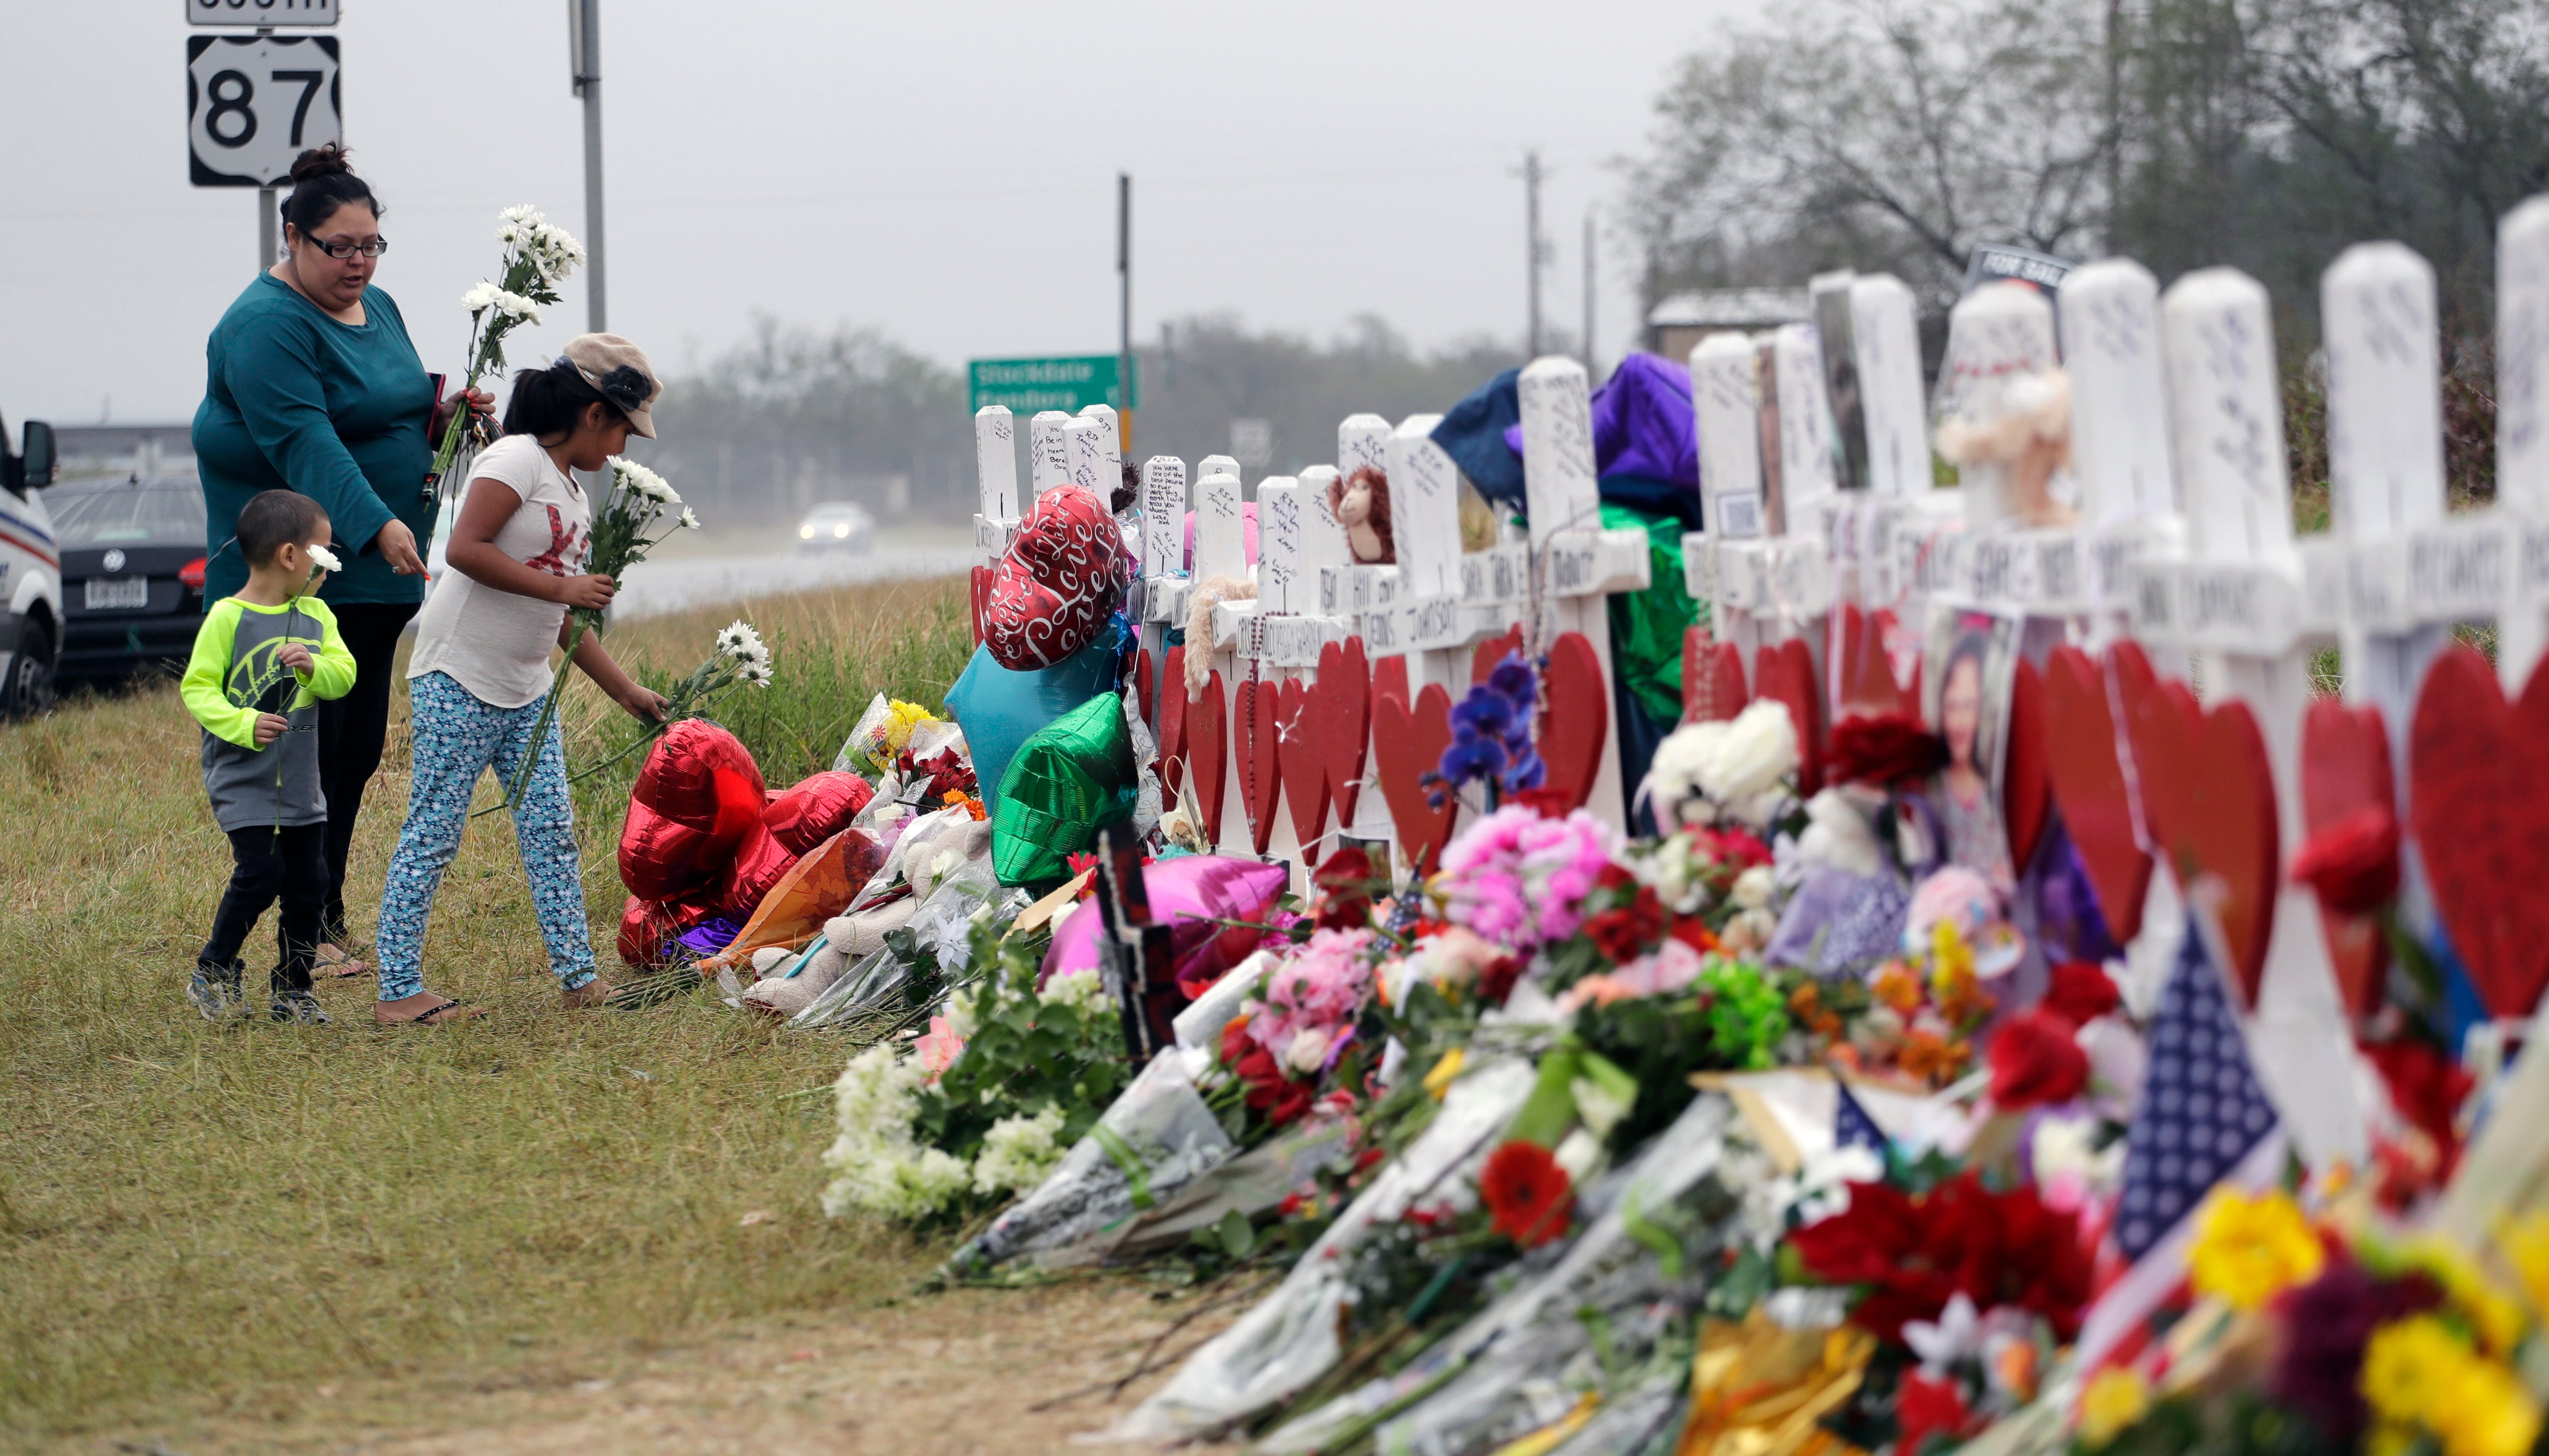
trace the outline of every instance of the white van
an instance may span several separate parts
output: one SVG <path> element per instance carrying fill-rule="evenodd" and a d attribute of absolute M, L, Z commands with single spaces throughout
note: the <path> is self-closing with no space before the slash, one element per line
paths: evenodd
<path fill-rule="evenodd" d="M 59 552 L 41 492 L 53 482 L 56 458 L 52 429 L 43 421 L 28 421 L 20 454 L 8 454 L 5 422 L 0 422 L 0 718 L 33 715 L 49 709 L 62 640 L 63 607 L 59 572 Z"/>

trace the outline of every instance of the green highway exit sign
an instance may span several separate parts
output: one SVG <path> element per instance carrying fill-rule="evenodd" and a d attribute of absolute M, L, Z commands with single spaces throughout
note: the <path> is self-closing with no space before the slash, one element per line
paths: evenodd
<path fill-rule="evenodd" d="M 1121 410 L 1139 408 L 1138 368 L 1134 373 L 1129 400 L 1119 386 L 1117 355 L 1098 356 L 974 360 L 968 365 L 972 410 L 1000 405 L 1022 418 L 1047 410 L 1073 413 L 1089 405 L 1104 404 Z"/>

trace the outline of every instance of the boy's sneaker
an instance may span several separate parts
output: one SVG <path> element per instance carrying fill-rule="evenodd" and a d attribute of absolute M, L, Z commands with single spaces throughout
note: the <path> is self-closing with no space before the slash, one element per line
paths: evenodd
<path fill-rule="evenodd" d="M 270 1006 L 269 1019 L 273 1022 L 306 1025 L 327 1025 L 331 1021 L 312 991 L 304 989 L 293 989 L 276 993 Z"/>
<path fill-rule="evenodd" d="M 207 1021 L 217 1022 L 245 1013 L 246 1005 L 242 989 L 243 964 L 236 960 L 226 967 L 199 962 L 190 978 L 186 993 L 187 999 Z"/>

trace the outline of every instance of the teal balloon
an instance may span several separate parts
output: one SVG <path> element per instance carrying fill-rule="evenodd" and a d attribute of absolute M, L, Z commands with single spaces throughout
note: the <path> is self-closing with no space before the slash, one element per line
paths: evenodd
<path fill-rule="evenodd" d="M 991 810 L 993 869 L 1002 885 L 1042 886 L 1059 882 L 1070 874 L 1068 857 L 1092 851 L 1101 825 L 1130 819 L 1138 797 L 1138 769 L 1120 694 L 1104 691 L 1058 718 L 1030 738 L 1010 762 L 1000 783 L 998 805 Z"/>
<path fill-rule="evenodd" d="M 1014 756 L 1032 736 L 1065 713 L 1085 703 L 1093 694 L 1112 686 L 1118 659 L 1111 639 L 1102 646 L 1095 644 L 1052 667 L 1020 672 L 1001 667 L 980 646 L 944 701 L 963 730 L 988 810 L 997 806 L 1000 780 Z"/>

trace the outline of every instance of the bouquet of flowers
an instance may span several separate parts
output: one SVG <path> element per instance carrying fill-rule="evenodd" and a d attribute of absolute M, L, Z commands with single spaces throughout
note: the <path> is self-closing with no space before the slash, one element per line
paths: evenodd
<path fill-rule="evenodd" d="M 521 323 L 538 323 L 542 307 L 560 302 L 558 288 L 585 260 L 585 251 L 577 239 L 545 220 L 537 209 L 524 205 L 504 210 L 496 235 L 505 246 L 501 282 L 482 281 L 463 294 L 461 305 L 470 314 L 472 330 L 464 386 L 472 390 L 487 376 L 505 371 L 505 336 Z M 425 486 L 428 494 L 437 490 L 473 427 L 471 412 L 463 409 L 455 410 L 442 435 Z"/>
<path fill-rule="evenodd" d="M 569 775 L 569 783 L 587 778 L 648 746 L 682 720 L 705 716 L 715 701 L 738 684 L 766 688 L 772 681 L 772 652 L 749 623 L 738 620 L 716 633 L 710 654 L 683 678 L 673 682 L 664 694 L 666 700 L 661 716 L 615 753 Z M 502 802 L 478 813 L 485 814 L 506 806 Z"/>
<path fill-rule="evenodd" d="M 651 549 L 679 529 L 697 529 L 700 521 L 659 474 L 622 456 L 611 459 L 611 484 L 593 512 L 586 571 L 620 581 L 628 568 L 644 560 Z M 739 622 L 720 635 L 719 652 L 733 661 L 732 676 L 716 685 L 716 692 L 738 681 L 766 686 L 769 680 L 769 654 L 748 625 Z M 531 742 L 539 745 L 553 720 L 583 635 L 602 627 L 604 613 L 577 607 L 569 612 L 570 629 L 564 655 L 535 726 Z M 538 756 L 536 749 L 524 759 L 506 790 L 504 805 L 516 803 L 526 789 Z M 702 680 L 701 692 L 708 693 L 708 682 L 723 670 L 714 656 L 703 667 L 711 677 Z M 668 511 L 680 508 L 669 527 L 662 525 Z M 668 712 L 665 723 L 677 720 Z"/>

